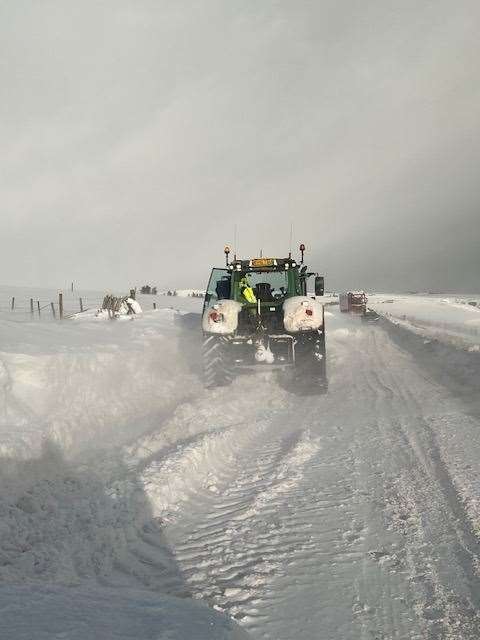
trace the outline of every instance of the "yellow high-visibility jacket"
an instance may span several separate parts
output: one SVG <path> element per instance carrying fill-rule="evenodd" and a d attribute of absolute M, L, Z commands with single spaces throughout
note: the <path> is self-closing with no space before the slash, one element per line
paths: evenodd
<path fill-rule="evenodd" d="M 245 299 L 250 303 L 256 303 L 257 301 L 255 294 L 252 288 L 246 279 L 242 279 L 240 283 L 241 292 Z"/>

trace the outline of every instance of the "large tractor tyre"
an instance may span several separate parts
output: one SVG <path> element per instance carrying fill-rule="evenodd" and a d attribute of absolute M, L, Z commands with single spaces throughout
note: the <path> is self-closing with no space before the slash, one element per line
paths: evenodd
<path fill-rule="evenodd" d="M 229 345 L 229 339 L 222 336 L 210 335 L 205 335 L 203 343 L 203 357 L 204 387 L 211 388 L 228 385 L 232 382 L 233 376 L 231 370 L 232 366 Z"/>
<path fill-rule="evenodd" d="M 307 387 L 318 390 L 326 390 L 328 386 L 326 363 L 326 353 L 325 340 L 324 336 L 312 335 L 314 336 L 305 336 L 296 343 L 295 350 L 295 377 L 298 382 Z"/>

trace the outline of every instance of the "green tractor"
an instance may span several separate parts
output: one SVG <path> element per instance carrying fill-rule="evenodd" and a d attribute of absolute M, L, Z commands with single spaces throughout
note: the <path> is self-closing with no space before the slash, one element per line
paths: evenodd
<path fill-rule="evenodd" d="M 213 269 L 206 292 L 202 318 L 204 377 L 206 388 L 229 384 L 241 368 L 264 367 L 285 369 L 289 367 L 300 380 L 313 381 L 320 387 L 326 389 L 326 357 L 324 305 L 315 297 L 324 295 L 324 278 L 312 272 L 303 264 L 305 247 L 301 244 L 301 261 L 294 260 L 290 253 L 288 258 L 258 258 L 229 261 L 230 248 L 225 246 L 226 267 Z M 307 280 L 314 275 L 315 298 L 307 295 Z"/>

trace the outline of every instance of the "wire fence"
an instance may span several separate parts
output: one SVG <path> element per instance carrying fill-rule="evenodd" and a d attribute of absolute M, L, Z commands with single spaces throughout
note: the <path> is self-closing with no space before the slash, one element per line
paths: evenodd
<path fill-rule="evenodd" d="M 76 295 L 71 293 L 42 291 L 40 295 L 27 296 L 22 292 L 9 295 L 0 290 L 0 314 L 6 315 L 19 321 L 40 320 L 55 320 L 66 319 L 90 311 L 104 308 L 108 310 L 109 306 L 106 302 L 112 295 L 99 292 L 84 293 Z M 167 306 L 167 302 L 175 299 L 163 293 L 155 295 L 140 294 L 136 293 L 136 297 L 141 303 L 143 310 L 155 309 Z"/>
<path fill-rule="evenodd" d="M 17 317 L 22 317 L 25 319 L 41 319 L 45 318 L 56 319 L 60 319 L 72 316 L 93 309 L 98 309 L 102 307 L 104 296 L 99 295 L 95 296 L 82 296 L 74 297 L 70 295 L 68 297 L 61 293 L 54 298 L 47 299 L 43 297 L 40 298 L 19 296 L 4 297 L 0 298 L 0 312 L 13 314 Z"/>

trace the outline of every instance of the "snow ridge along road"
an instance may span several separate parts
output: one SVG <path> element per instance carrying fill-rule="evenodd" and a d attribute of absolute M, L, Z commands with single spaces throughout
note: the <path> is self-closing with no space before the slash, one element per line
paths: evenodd
<path fill-rule="evenodd" d="M 480 581 L 478 572 L 480 517 L 479 493 L 480 425 L 474 392 L 480 370 L 477 353 L 467 354 L 471 385 L 464 383 L 461 392 L 444 371 L 437 377 L 437 362 L 398 333 L 335 313 L 328 316 L 329 393 L 322 395 L 298 395 L 273 372 L 239 376 L 230 387 L 205 392 L 198 383 L 194 330 L 176 328 L 157 312 L 109 336 L 110 343 L 128 338 L 133 388 L 142 389 L 143 412 L 138 421 L 138 403 L 133 401 L 131 415 L 123 397 L 118 397 L 121 428 L 114 432 L 117 377 L 108 388 L 107 415 L 90 412 L 89 443 L 75 430 L 69 442 L 69 423 L 57 409 L 55 429 L 49 432 L 47 411 L 40 431 L 59 443 L 36 460 L 12 461 L 4 468 L 0 507 L 3 516 L 0 531 L 0 591 L 25 583 L 83 588 L 86 583 L 140 600 L 144 591 L 197 599 L 235 619 L 254 639 L 430 639 L 471 640 L 480 638 Z M 77 400 L 83 387 L 92 395 L 91 368 L 84 366 L 86 380 L 77 373 Z M 16 369 L 7 355 L 10 406 L 15 395 Z M 97 360 L 96 350 L 88 356 L 78 346 L 69 350 L 89 362 Z M 140 352 L 154 345 L 159 357 L 139 358 Z M 164 351 L 167 363 L 165 383 L 158 362 Z M 156 637 L 151 626 L 135 637 Z M 188 358 L 179 349 L 188 333 Z M 29 430 L 21 429 L 24 454 Z M 14 418 L 21 427 L 18 404 Z M 32 428 L 31 415 L 24 420 Z"/>

